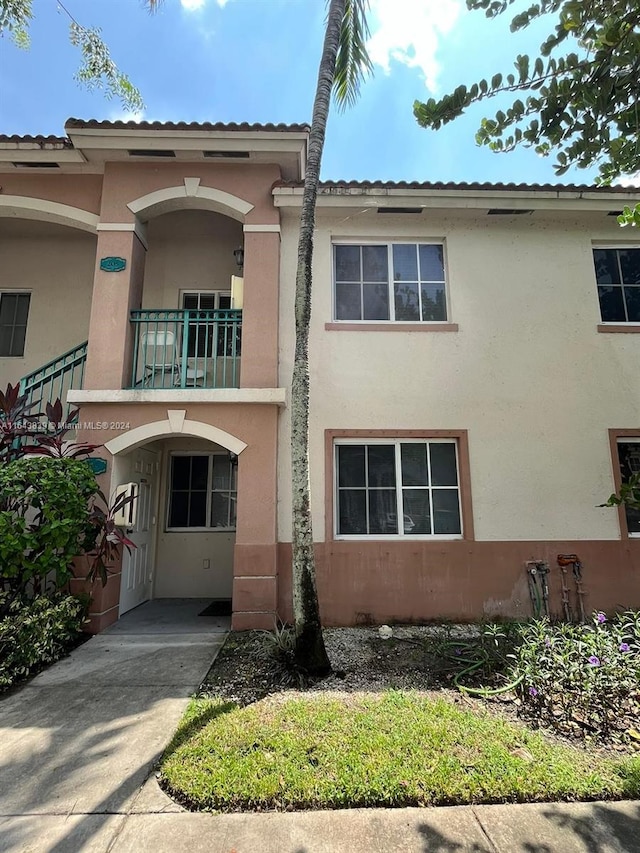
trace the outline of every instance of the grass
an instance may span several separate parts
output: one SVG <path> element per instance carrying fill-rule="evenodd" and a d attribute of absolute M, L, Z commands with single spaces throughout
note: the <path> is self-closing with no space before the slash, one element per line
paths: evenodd
<path fill-rule="evenodd" d="M 444 699 L 431 699 L 419 694 L 388 691 L 382 694 L 355 694 L 347 698 L 328 695 L 270 699 L 242 708 L 218 699 L 193 699 L 164 757 L 161 770 L 165 788 L 191 808 L 228 811 L 239 810 L 368 807 L 619 798 L 634 798 L 640 796 L 640 756 L 617 759 L 559 744 L 538 733 L 486 712 L 466 710 Z"/>

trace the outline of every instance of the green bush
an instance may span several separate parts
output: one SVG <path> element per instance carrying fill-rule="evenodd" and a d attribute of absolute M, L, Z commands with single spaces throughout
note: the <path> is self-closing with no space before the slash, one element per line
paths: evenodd
<path fill-rule="evenodd" d="M 29 602 L 15 602 L 10 606 L 8 615 L 0 621 L 0 692 L 44 664 L 52 663 L 65 654 L 78 638 L 85 615 L 85 606 L 78 598 L 68 595 L 58 595 L 54 597 L 40 596 Z"/>
<path fill-rule="evenodd" d="M 53 579 L 58 589 L 70 579 L 73 558 L 85 551 L 92 535 L 95 543 L 95 529 L 91 529 L 89 500 L 96 492 L 97 487 L 94 475 L 85 460 L 38 457 L 33 456 L 14 460 L 0 466 L 0 591 L 8 593 L 8 600 L 24 598 L 29 592 L 38 594 L 48 577 Z M 0 606 L 0 616 L 4 615 Z"/>
<path fill-rule="evenodd" d="M 522 627 L 522 642 L 517 650 L 513 675 L 522 678 L 518 688 L 524 714 L 569 733 L 609 737 L 628 730 L 639 710 L 640 690 L 640 612 L 627 611 L 608 619 L 604 613 L 595 613 L 591 624 L 550 624 L 547 619 L 533 621 Z"/>

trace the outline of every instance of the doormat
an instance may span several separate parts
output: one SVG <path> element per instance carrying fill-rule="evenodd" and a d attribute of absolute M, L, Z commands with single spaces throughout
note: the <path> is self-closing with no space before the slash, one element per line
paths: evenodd
<path fill-rule="evenodd" d="M 213 616 L 230 616 L 232 612 L 232 604 L 231 600 L 225 599 L 220 599 L 212 602 L 202 611 L 197 615 L 206 617 Z"/>

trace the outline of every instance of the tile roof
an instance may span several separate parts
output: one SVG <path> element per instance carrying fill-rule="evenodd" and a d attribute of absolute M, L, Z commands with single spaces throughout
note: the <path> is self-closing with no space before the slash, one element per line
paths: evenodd
<path fill-rule="evenodd" d="M 599 186 L 584 184 L 549 184 L 470 182 L 431 182 L 385 181 L 381 180 L 367 181 L 358 181 L 339 180 L 335 181 L 320 181 L 320 190 L 343 189 L 384 189 L 438 191 L 448 190 L 461 191 L 512 191 L 559 192 L 620 193 L 640 194 L 640 188 L 620 186 Z M 273 188 L 303 188 L 303 182 L 285 181 L 278 181 Z"/>
<path fill-rule="evenodd" d="M 42 146 L 49 145 L 60 145 L 69 148 L 73 147 L 71 141 L 66 137 L 62 137 L 51 135 L 47 136 L 41 135 L 20 135 L 14 134 L 12 135 L 0 134 L 0 142 L 5 143 L 34 143 Z"/>
<path fill-rule="evenodd" d="M 194 122 L 174 122 L 144 121 L 140 122 L 130 121 L 99 121 L 94 119 L 88 120 L 69 118 L 65 124 L 65 129 L 138 130 L 191 131 L 206 131 L 293 132 L 303 133 L 309 131 L 309 126 L 305 124 L 241 123 L 206 122 L 202 123 Z"/>

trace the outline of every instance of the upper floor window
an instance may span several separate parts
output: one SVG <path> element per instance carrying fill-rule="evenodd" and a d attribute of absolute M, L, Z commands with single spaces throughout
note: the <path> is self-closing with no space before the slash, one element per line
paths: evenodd
<path fill-rule="evenodd" d="M 438 536 L 460 539 L 462 532 L 457 443 L 450 440 L 387 440 L 371 441 L 341 440 L 335 444 L 336 532 L 337 536 Z"/>
<path fill-rule="evenodd" d="M 602 322 L 640 323 L 640 248 L 594 248 L 593 253 Z"/>
<path fill-rule="evenodd" d="M 30 301 L 30 293 L 2 292 L 0 296 L 0 357 L 22 357 L 24 353 L 27 323 Z"/>
<path fill-rule="evenodd" d="M 335 319 L 346 321 L 443 322 L 447 322 L 447 312 L 443 245 L 431 243 L 334 244 L 334 283 Z"/>

